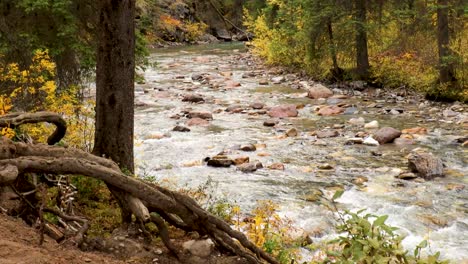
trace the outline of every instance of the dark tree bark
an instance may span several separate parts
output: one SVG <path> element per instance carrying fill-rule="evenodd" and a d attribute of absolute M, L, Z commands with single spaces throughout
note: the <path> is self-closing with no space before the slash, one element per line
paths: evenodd
<path fill-rule="evenodd" d="M 456 80 L 454 72 L 454 65 L 449 58 L 452 54 L 449 45 L 450 37 L 448 15 L 448 0 L 437 0 L 437 37 L 438 41 L 439 61 L 439 79 L 442 84 L 454 83 Z"/>
<path fill-rule="evenodd" d="M 370 66 L 368 56 L 367 34 L 366 23 L 366 12 L 367 12 L 366 8 L 367 0 L 355 0 L 355 9 L 356 31 L 356 59 L 357 65 L 356 72 L 359 78 L 364 79 L 368 77 L 369 70 Z"/>
<path fill-rule="evenodd" d="M 134 173 L 133 146 L 134 124 L 134 98 L 135 42 L 134 20 L 135 14 L 135 0 L 99 0 L 98 5 L 98 21 L 97 34 L 98 42 L 96 76 L 96 120 L 95 143 L 93 154 L 110 158 L 116 162 L 120 167 Z"/>
<path fill-rule="evenodd" d="M 97 40 L 98 44 L 96 74 L 96 113 L 95 138 L 93 154 L 112 159 L 125 171 L 134 173 L 133 141 L 134 129 L 134 98 L 135 44 L 135 27 L 134 23 L 135 11 L 135 0 L 102 0 L 97 2 L 98 12 Z M 122 220 L 124 224 L 132 222 L 132 212 L 128 201 L 132 199 L 125 193 L 108 184 L 107 185 L 119 204 L 121 209 Z"/>

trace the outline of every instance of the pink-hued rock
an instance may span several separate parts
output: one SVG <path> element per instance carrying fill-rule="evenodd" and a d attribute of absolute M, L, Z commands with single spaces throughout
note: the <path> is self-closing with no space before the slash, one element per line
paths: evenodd
<path fill-rule="evenodd" d="M 308 89 L 308 93 L 307 97 L 311 98 L 312 99 L 327 98 L 332 96 L 333 94 L 333 92 L 322 84 L 316 84 L 314 85 Z"/>
<path fill-rule="evenodd" d="M 385 127 L 380 129 L 373 134 L 373 138 L 379 142 L 379 144 L 383 144 L 392 142 L 402 134 L 401 131 L 390 127 Z"/>
<path fill-rule="evenodd" d="M 209 125 L 209 121 L 208 121 L 204 119 L 198 118 L 193 118 L 189 119 L 186 123 L 187 126 L 205 126 Z"/>
<path fill-rule="evenodd" d="M 273 107 L 269 109 L 268 115 L 271 117 L 281 118 L 288 117 L 296 117 L 298 116 L 298 112 L 295 105 L 289 104 L 291 105 L 282 105 Z"/>
<path fill-rule="evenodd" d="M 332 105 L 328 106 L 325 106 L 319 109 L 320 110 L 316 113 L 319 115 L 323 116 L 327 116 L 338 115 L 344 112 L 345 110 L 345 109 L 338 106 Z"/>

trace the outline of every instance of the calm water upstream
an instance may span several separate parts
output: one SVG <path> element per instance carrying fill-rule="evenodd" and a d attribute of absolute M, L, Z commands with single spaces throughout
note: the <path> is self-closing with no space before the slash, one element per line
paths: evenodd
<path fill-rule="evenodd" d="M 159 181 L 168 181 L 180 187 L 197 187 L 211 178 L 217 185 L 215 193 L 238 203 L 246 212 L 253 208 L 258 200 L 270 199 L 279 204 L 281 215 L 288 217 L 307 233 L 317 236 L 314 240 L 325 239 L 333 234 L 333 216 L 316 197 L 329 197 L 338 188 L 345 188 L 345 193 L 339 200 L 341 207 L 352 209 L 368 208 L 371 213 L 389 215 L 388 223 L 398 227 L 406 234 L 405 245 L 409 250 L 425 238 L 429 239 L 432 252 L 441 251 L 443 257 L 453 259 L 457 263 L 468 260 L 468 179 L 468 149 L 454 143 L 455 138 L 468 134 L 468 124 L 457 124 L 457 120 L 467 116 L 467 106 L 463 104 L 454 117 L 444 117 L 441 112 L 452 105 L 420 104 L 425 102 L 397 98 L 389 101 L 388 97 L 356 96 L 343 100 L 354 107 L 352 113 L 329 117 L 315 115 L 314 107 L 321 104 L 334 104 L 333 100 L 326 102 L 305 98 L 306 90 L 293 88 L 294 79 L 281 84 L 259 85 L 259 80 L 282 76 L 251 67 L 242 43 L 164 49 L 156 50 L 150 58 L 158 64 L 144 73 L 146 84 L 138 85 L 136 95 L 137 106 L 135 118 L 136 146 L 136 160 L 139 175 L 153 176 Z M 400 146 L 389 144 L 377 147 L 345 144 L 346 139 L 364 128 L 351 125 L 346 121 L 362 116 L 367 121 L 378 120 L 381 126 L 391 126 L 398 129 L 420 126 L 428 128 L 428 134 L 415 137 L 415 144 Z M 394 177 L 407 168 L 407 154 L 415 147 L 427 148 L 441 157 L 449 170 L 447 177 L 425 182 L 399 180 Z M 249 156 L 250 160 L 260 160 L 266 168 L 250 173 L 243 173 L 234 166 L 227 168 L 212 168 L 201 162 L 206 157 L 215 155 L 226 150 L 229 156 Z M 261 102 L 268 107 L 286 103 L 303 104 L 298 117 L 282 119 L 275 128 L 262 126 L 269 117 L 248 106 L 255 102 Z M 213 113 L 213 120 L 206 126 L 190 126 L 191 131 L 185 133 L 171 131 L 176 124 L 184 125 L 187 120 L 182 114 L 191 109 Z M 309 132 L 335 126 L 341 136 L 330 138 L 318 139 Z M 182 97 L 193 92 L 205 98 L 205 103 L 182 102 Z M 258 144 L 255 152 L 238 151 L 234 146 L 249 143 Z M 298 137 L 283 137 L 285 131 L 293 127 L 299 131 Z M 272 163 L 283 163 L 286 170 L 271 170 L 266 167 Z M 402 114 L 387 114 L 381 111 L 385 108 L 403 109 Z M 236 105 L 245 110 L 238 113 L 225 112 L 225 108 Z M 333 168 L 326 170 L 317 169 L 326 162 Z M 206 74 L 208 82 L 195 77 L 200 74 Z M 381 104 L 381 108 L 369 107 L 372 103 Z"/>

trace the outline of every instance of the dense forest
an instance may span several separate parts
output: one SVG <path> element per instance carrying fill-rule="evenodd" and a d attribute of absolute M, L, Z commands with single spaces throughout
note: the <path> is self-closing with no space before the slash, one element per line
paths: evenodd
<path fill-rule="evenodd" d="M 394 197 L 388 201 L 433 210 L 414 213 L 433 229 L 453 227 L 466 219 L 466 207 L 460 209 L 461 198 L 466 192 L 466 170 L 468 79 L 468 6 L 465 0 L 356 0 L 350 1 L 332 0 L 118 0 L 1 0 L 0 5 L 0 215 L 16 216 L 37 230 L 38 244 L 48 246 L 48 237 L 60 244 L 90 252 L 99 251 L 114 255 L 105 261 L 145 263 L 275 263 L 307 263 L 447 263 L 438 252 L 423 252 L 431 242 L 418 236 L 411 252 L 404 248 L 404 235 L 387 222 L 388 216 L 362 210 L 349 210 L 339 201 L 348 192 L 368 192 L 367 183 L 379 180 L 378 173 L 398 179 L 386 185 L 382 192 L 403 192 L 410 195 L 411 187 L 425 194 L 440 195 L 440 189 L 454 194 L 445 196 L 455 202 L 447 207 L 447 217 L 435 216 L 440 204 L 422 199 L 405 203 Z M 293 179 L 291 183 L 276 179 L 264 184 L 294 185 L 298 198 L 300 206 L 314 206 L 323 221 L 312 231 L 300 231 L 280 213 L 278 201 L 248 198 L 258 200 L 251 213 L 228 198 L 216 197 L 211 191 L 212 178 L 198 187 L 184 188 L 180 182 L 171 186 L 163 176 L 147 175 L 143 163 L 153 161 L 166 162 L 166 155 L 177 161 L 150 168 L 155 175 L 177 168 L 177 172 L 206 173 L 200 167 L 218 170 L 215 174 L 232 173 L 236 175 L 279 176 Z M 160 133 L 144 134 L 160 120 L 175 128 Z M 310 178 L 301 183 L 297 175 L 312 177 L 313 188 L 303 191 Z M 262 187 L 243 186 L 252 194 L 264 195 Z M 162 150 L 154 151 L 152 143 L 167 140 L 171 146 L 161 144 Z M 240 176 L 238 181 L 254 185 L 264 180 L 251 181 Z M 100 256 L 90 255 L 85 262 L 101 262 Z M 192 146 L 199 146 L 197 160 L 186 162 L 194 156 Z M 14 229 L 9 221 L 0 232 L 5 234 Z M 260 128 L 241 124 L 261 120 Z M 277 161 L 271 152 L 283 155 L 285 150 L 291 152 Z M 170 135 L 189 131 L 193 138 Z M 222 134 L 223 149 L 212 155 L 219 143 Z M 58 259 L 49 258 L 50 263 L 61 263 Z M 69 259 L 79 253 L 67 252 Z M 352 173 L 352 179 L 339 178 Z"/>

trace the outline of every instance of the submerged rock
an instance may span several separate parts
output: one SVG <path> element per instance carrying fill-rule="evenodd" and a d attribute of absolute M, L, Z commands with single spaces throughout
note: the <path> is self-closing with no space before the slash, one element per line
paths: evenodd
<path fill-rule="evenodd" d="M 278 121 L 274 119 L 270 119 L 263 122 L 264 127 L 265 126 L 270 127 L 276 126 L 274 125 L 278 124 Z"/>
<path fill-rule="evenodd" d="M 237 168 L 241 171 L 245 173 L 252 172 L 256 171 L 258 168 L 256 163 L 251 162 L 249 163 L 244 163 L 237 166 Z"/>
<path fill-rule="evenodd" d="M 273 163 L 269 165 L 268 168 L 272 170 L 284 170 L 285 168 L 284 164 L 280 163 Z"/>
<path fill-rule="evenodd" d="M 209 125 L 209 121 L 205 120 L 206 119 L 196 118 L 192 118 L 188 120 L 187 119 L 186 125 L 189 126 L 205 126 Z"/>
<path fill-rule="evenodd" d="M 207 164 L 208 166 L 215 167 L 229 167 L 234 163 L 233 160 L 228 158 L 228 157 L 221 155 L 217 156 L 213 156 L 215 157 L 208 159 Z"/>
<path fill-rule="evenodd" d="M 213 118 L 213 117 L 212 113 L 203 111 L 192 111 L 188 113 L 188 117 L 191 118 L 199 118 L 207 120 L 212 120 Z"/>
<path fill-rule="evenodd" d="M 243 151 L 255 151 L 256 149 L 255 145 L 253 144 L 244 144 L 246 145 L 241 145 L 239 149 Z"/>

